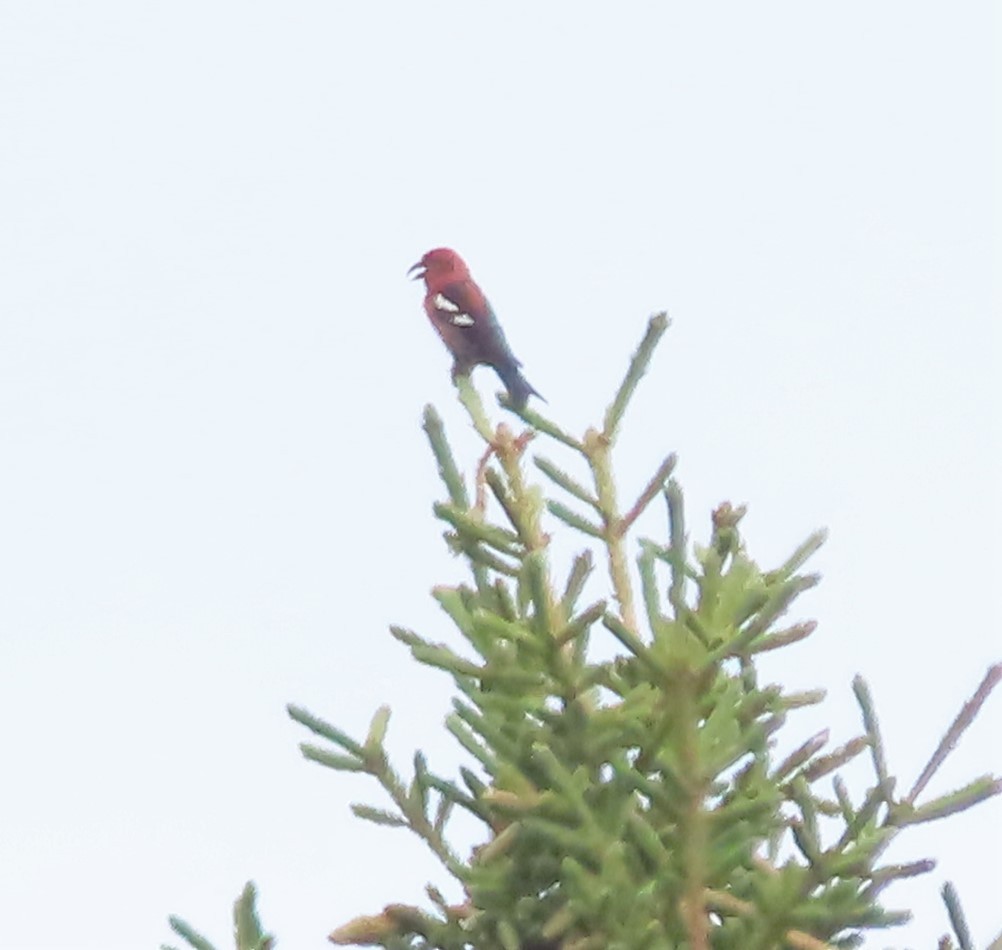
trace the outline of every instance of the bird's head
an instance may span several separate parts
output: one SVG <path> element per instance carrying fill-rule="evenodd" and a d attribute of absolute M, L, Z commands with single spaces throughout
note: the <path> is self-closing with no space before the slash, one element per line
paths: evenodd
<path fill-rule="evenodd" d="M 451 283 L 469 279 L 469 271 L 465 263 L 457 253 L 448 248 L 437 248 L 427 252 L 420 261 L 411 267 L 407 273 L 413 279 L 423 278 L 429 290 L 437 290 Z"/>

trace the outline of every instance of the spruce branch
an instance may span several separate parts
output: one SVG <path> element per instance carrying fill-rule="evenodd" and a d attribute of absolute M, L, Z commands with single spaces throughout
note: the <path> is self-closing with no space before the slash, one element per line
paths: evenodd
<path fill-rule="evenodd" d="M 757 915 L 757 908 L 753 903 L 737 898 L 730 893 L 708 888 L 706 894 L 706 903 L 709 908 L 726 916 L 737 916 L 754 919 Z M 805 932 L 794 930 L 789 930 L 782 935 L 784 942 L 794 950 L 832 950 L 831 945 L 815 938 Z"/>
<path fill-rule="evenodd" d="M 361 759 L 364 753 L 363 746 L 356 742 L 341 730 L 322 719 L 313 715 L 306 710 L 293 704 L 289 704 L 286 709 L 290 717 L 314 733 L 341 747 L 353 757 Z M 403 636 L 407 635 L 414 636 L 400 628 L 394 628 Z"/>
<path fill-rule="evenodd" d="M 460 534 L 475 539 L 505 555 L 518 556 L 519 538 L 514 532 L 486 523 L 453 506 L 437 502 L 432 508 L 438 517 L 454 526 Z"/>
<path fill-rule="evenodd" d="M 659 550 L 657 545 L 645 539 L 640 539 L 641 552 L 637 559 L 641 585 L 641 591 L 649 626 L 654 631 L 660 631 L 664 626 L 664 621 L 659 590 L 656 573 L 656 562 L 658 558 Z"/>
<path fill-rule="evenodd" d="M 671 569 L 671 581 L 669 591 L 669 601 L 677 617 L 687 614 L 688 608 L 685 602 L 685 585 L 688 574 L 686 558 L 686 546 L 687 540 L 685 532 L 684 503 L 681 487 L 673 478 L 669 480 L 664 492 L 668 512 L 670 544 L 665 555 Z"/>
<path fill-rule="evenodd" d="M 880 790 L 890 804 L 892 792 L 892 785 L 887 768 L 883 742 L 871 694 L 868 686 L 861 676 L 857 675 L 853 681 L 853 691 L 862 712 L 864 726 L 869 739 L 872 759 Z"/>
<path fill-rule="evenodd" d="M 611 444 L 604 434 L 591 429 L 585 434 L 584 443 L 585 451 L 592 471 L 598 499 L 598 508 L 602 518 L 601 537 L 606 547 L 610 578 L 614 595 L 623 622 L 627 628 L 637 634 L 638 630 L 624 535 L 620 530 L 621 517 L 619 513 L 611 460 Z"/>
<path fill-rule="evenodd" d="M 272 950 L 276 939 L 263 931 L 256 909 L 256 889 L 252 881 L 247 883 L 234 904 L 233 914 L 235 950 Z M 170 928 L 180 936 L 195 950 L 216 950 L 213 944 L 178 917 L 170 916 L 169 921 Z M 175 950 L 164 944 L 160 950 Z"/>
<path fill-rule="evenodd" d="M 537 455 L 533 460 L 535 464 L 550 480 L 576 498 L 598 511 L 598 501 L 588 489 L 554 463 Z"/>
<path fill-rule="evenodd" d="M 661 312 L 650 317 L 645 335 L 633 356 L 626 375 L 612 402 L 606 412 L 602 433 L 606 441 L 611 444 L 615 439 L 620 421 L 633 394 L 641 378 L 647 370 L 657 345 L 670 323 L 667 313 Z"/>
<path fill-rule="evenodd" d="M 814 782 L 840 768 L 865 751 L 869 746 L 869 739 L 863 735 L 850 740 L 827 755 L 814 757 L 801 773 L 808 782 Z"/>
<path fill-rule="evenodd" d="M 750 649 L 750 653 L 756 654 L 778 649 L 800 641 L 814 633 L 817 628 L 816 622 L 808 621 L 795 624 L 786 629 L 762 636 L 754 642 Z"/>
<path fill-rule="evenodd" d="M 824 528 L 811 534 L 802 544 L 797 547 L 793 553 L 779 569 L 770 574 L 780 579 L 785 579 L 790 577 L 806 563 L 825 543 L 828 533 Z"/>
<path fill-rule="evenodd" d="M 773 770 L 772 776 L 775 781 L 783 781 L 810 760 L 815 760 L 817 753 L 829 742 L 829 730 L 825 729 L 809 739 L 796 749 Z"/>
<path fill-rule="evenodd" d="M 498 402 L 505 408 L 511 411 L 529 425 L 531 429 L 549 436 L 556 441 L 581 454 L 585 453 L 582 443 L 537 411 L 528 407 L 516 408 L 510 401 L 507 394 L 502 393 Z"/>
<path fill-rule="evenodd" d="M 467 510 L 469 506 L 469 497 L 462 478 L 459 472 L 446 436 L 441 418 L 433 406 L 427 405 L 424 411 L 424 428 L 437 464 L 439 473 L 445 484 L 452 502 L 459 510 Z M 476 556 L 470 556 L 470 566 L 477 588 L 483 590 L 489 583 L 487 552 L 482 551 L 476 541 L 464 541 L 461 535 L 447 535 L 447 540 L 455 543 L 459 550 L 465 553 L 473 552 Z M 468 391 L 471 387 L 468 380 L 463 380 Z"/>
<path fill-rule="evenodd" d="M 604 531 L 602 527 L 587 520 L 559 501 L 551 500 L 547 502 L 547 507 L 550 513 L 569 526 L 589 536 L 600 540 L 604 539 Z"/>
<path fill-rule="evenodd" d="M 678 684 L 678 694 L 674 705 L 679 722 L 679 764 L 681 773 L 686 776 L 687 789 L 683 812 L 679 824 L 685 873 L 682 893 L 679 898 L 679 909 L 689 946 L 695 950 L 708 950 L 710 943 L 710 922 L 706 901 L 710 831 L 709 818 L 705 805 L 709 790 L 709 776 L 702 760 L 702 746 L 698 723 L 702 718 L 694 678 L 684 676 Z"/>
<path fill-rule="evenodd" d="M 476 488 L 474 509 L 479 517 L 483 517 L 487 506 L 487 493 L 488 477 L 491 472 L 488 466 L 491 459 L 495 453 L 495 447 L 493 443 L 488 443 L 477 465 L 475 473 L 475 484 Z"/>
<path fill-rule="evenodd" d="M 905 799 L 908 804 L 914 804 L 916 799 L 957 744 L 964 733 L 972 723 L 986 700 L 1002 678 L 1002 663 L 990 667 L 974 695 L 965 703 L 935 750 Z"/>
<path fill-rule="evenodd" d="M 350 754 L 344 755 L 303 743 L 300 747 L 305 758 L 337 771 L 362 772 L 375 777 L 398 810 L 394 813 L 361 804 L 352 805 L 355 816 L 383 825 L 406 827 L 422 839 L 450 872 L 462 880 L 466 867 L 452 851 L 436 822 L 428 818 L 427 810 L 427 791 L 435 779 L 427 771 L 422 755 L 415 758 L 415 776 L 409 789 L 390 765 L 383 744 L 390 717 L 389 706 L 381 706 L 373 715 L 364 743 L 359 743 L 303 709 L 290 704 L 286 709 L 291 718 L 344 749 Z M 433 649 L 407 631 L 395 628 L 398 637 L 410 642 L 413 651 L 424 654 Z M 436 782 L 440 792 L 450 787 L 446 782 Z M 458 796 L 455 803 L 469 805 L 465 796 Z"/>
<path fill-rule="evenodd" d="M 946 906 L 952 927 L 959 943 L 960 950 L 975 950 L 973 940 L 955 888 L 951 882 L 946 882 L 943 887 L 941 893 Z"/>
<path fill-rule="evenodd" d="M 772 743 L 793 710 L 822 701 L 823 690 L 761 685 L 757 654 L 791 646 L 815 632 L 814 621 L 796 620 L 779 629 L 780 619 L 819 578 L 801 569 L 825 538 L 816 531 L 774 570 L 763 570 L 746 554 L 740 529 L 745 507 L 724 502 L 714 510 L 709 542 L 690 548 L 674 455 L 667 455 L 625 511 L 620 508 L 613 449 L 630 400 L 668 323 L 664 314 L 653 317 L 603 421 L 578 439 L 532 409 L 512 410 L 528 429 L 493 422 L 468 380 L 458 380 L 459 398 L 484 444 L 472 466 L 473 506 L 436 413 L 426 409 L 425 426 L 446 492 L 434 509 L 451 548 L 470 562 L 476 583 L 434 588 L 445 616 L 472 651 L 470 658 L 398 626 L 391 631 L 422 664 L 448 672 L 457 692 L 445 726 L 470 758 L 455 781 L 433 774 L 419 752 L 407 783 L 390 767 L 383 745 L 387 713 L 378 713 L 363 744 L 299 709 L 293 716 L 335 748 L 303 747 L 304 755 L 331 768 L 374 774 L 394 805 L 391 810 L 355 804 L 355 815 L 376 823 L 410 828 L 428 842 L 466 891 L 464 903 L 450 906 L 433 887 L 427 891 L 435 913 L 396 903 L 334 931 L 334 943 L 369 943 L 393 950 L 456 950 L 470 946 L 526 950 L 603 950 L 607 947 L 667 946 L 817 949 L 854 946 L 866 929 L 900 924 L 908 914 L 882 908 L 877 900 L 890 883 L 931 871 L 929 859 L 879 866 L 878 858 L 904 826 L 954 813 L 1000 790 L 990 775 L 920 806 L 914 802 L 992 688 L 984 685 L 954 723 L 906 800 L 896 801 L 872 699 L 861 678 L 854 683 L 866 731 L 828 751 L 828 730 L 790 743 L 795 750 L 779 760 Z M 445 841 L 455 806 L 483 821 L 488 836 L 464 863 Z M 545 513 L 587 540 L 568 568 L 553 566 Z M 589 486 L 560 461 L 526 455 L 536 438 L 546 435 L 584 460 L 592 478 Z M 869 748 L 877 778 L 857 805 L 839 771 Z M 658 494 L 669 512 L 666 540 L 634 539 L 631 531 Z M 598 547 L 604 549 L 611 599 L 585 597 Z M 591 658 L 587 646 L 593 630 L 610 634 L 617 652 L 610 660 Z M 816 783 L 832 775 L 834 797 L 821 794 Z"/>
<path fill-rule="evenodd" d="M 617 527 L 620 534 L 624 535 L 658 494 L 664 490 L 666 482 L 669 478 L 677 463 L 677 456 L 673 453 L 664 459 L 629 511 L 621 518 Z"/>
<path fill-rule="evenodd" d="M 437 463 L 440 476 L 445 484 L 453 504 L 462 509 L 468 508 L 469 501 L 465 485 L 457 467 L 450 447 L 445 436 L 444 427 L 441 417 L 433 406 L 429 404 L 424 409 L 424 428 Z"/>
<path fill-rule="evenodd" d="M 238 950 L 271 950 L 275 938 L 265 933 L 262 929 L 256 908 L 256 888 L 252 882 L 248 882 L 234 906 L 234 914 L 235 936 Z"/>
<path fill-rule="evenodd" d="M 487 444 L 493 444 L 493 432 L 481 398 L 468 375 L 456 377 L 456 387 L 460 401 L 468 413 L 476 431 Z"/>
<path fill-rule="evenodd" d="M 578 600 L 593 569 L 593 558 L 591 552 L 587 550 L 576 555 L 572 564 L 560 603 L 565 616 L 570 614 Z"/>
<path fill-rule="evenodd" d="M 900 827 L 936 820 L 965 810 L 1002 792 L 1002 780 L 989 775 L 977 778 L 960 789 L 937 798 L 918 807 L 903 803 L 892 810 L 892 820 Z"/>
<path fill-rule="evenodd" d="M 206 938 L 189 926 L 186 922 L 175 916 L 168 917 L 169 926 L 176 934 L 181 937 L 195 950 L 215 950 L 214 945 Z M 163 944 L 161 950 L 175 950 L 177 949 Z"/>

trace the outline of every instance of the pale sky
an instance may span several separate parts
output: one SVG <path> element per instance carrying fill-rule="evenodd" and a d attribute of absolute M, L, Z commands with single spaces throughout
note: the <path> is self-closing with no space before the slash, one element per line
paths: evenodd
<path fill-rule="evenodd" d="M 428 248 L 447 243 L 466 256 L 552 415 L 576 431 L 597 420 L 653 310 L 668 309 L 674 321 L 627 421 L 619 465 L 624 493 L 636 492 L 664 453 L 676 450 L 694 538 L 705 538 L 709 510 L 724 499 L 748 504 L 748 552 L 770 568 L 820 525 L 832 533 L 814 565 L 826 578 L 797 608 L 821 623 L 815 637 L 765 667 L 790 688 L 828 688 L 827 704 L 792 721 L 803 738 L 827 724 L 836 743 L 860 730 L 850 679 L 860 671 L 875 693 L 893 771 L 909 786 L 952 717 L 1002 651 L 998 606 L 999 364 L 992 294 L 996 26 L 990 2 L 459 3 L 3 0 L 0 4 L 0 897 L 4 950 L 130 950 L 171 941 L 170 912 L 229 947 L 231 905 L 247 878 L 258 882 L 262 917 L 284 948 L 322 948 L 332 927 L 391 902 L 421 902 L 425 883 L 449 880 L 416 839 L 353 819 L 348 802 L 384 804 L 374 784 L 304 763 L 283 705 L 293 701 L 358 735 L 383 701 L 394 707 L 389 744 L 403 768 L 421 747 L 437 771 L 452 774 L 465 758 L 441 725 L 452 694 L 447 677 L 416 665 L 385 628 L 400 622 L 437 641 L 454 636 L 428 589 L 461 576 L 430 510 L 443 493 L 419 423 L 424 403 L 438 405 L 466 467 L 480 451 L 450 387 L 447 358 L 403 272 Z M 914 909 L 914 922 L 867 945 L 929 947 L 948 926 L 937 889 L 954 880 L 980 946 L 1001 931 L 1002 800 L 901 837 L 889 859 L 938 858 L 935 873 L 887 892 L 886 905 Z M 1002 696 L 996 696 L 929 791 L 936 795 L 1001 766 Z M 474 379 L 491 404 L 497 380 L 482 369 Z"/>

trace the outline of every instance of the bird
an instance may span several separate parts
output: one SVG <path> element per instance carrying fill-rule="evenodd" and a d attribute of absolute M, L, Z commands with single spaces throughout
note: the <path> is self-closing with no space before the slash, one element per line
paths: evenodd
<path fill-rule="evenodd" d="M 425 284 L 424 309 L 431 322 L 453 357 L 452 378 L 468 376 L 475 365 L 488 365 L 494 369 L 507 389 L 512 407 L 522 411 L 531 395 L 543 398 L 520 372 L 521 363 L 514 355 L 492 308 L 461 257 L 452 249 L 441 247 L 429 251 L 406 272 L 413 279 L 423 279 Z"/>

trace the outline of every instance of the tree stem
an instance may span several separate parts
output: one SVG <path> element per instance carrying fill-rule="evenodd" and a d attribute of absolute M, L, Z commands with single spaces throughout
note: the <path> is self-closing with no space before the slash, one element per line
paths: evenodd
<path fill-rule="evenodd" d="M 615 598 L 619 606 L 621 619 L 626 627 L 635 634 L 639 633 L 637 624 L 632 587 L 625 547 L 625 533 L 622 529 L 622 519 L 619 513 L 611 462 L 610 443 L 602 434 L 590 428 L 584 438 L 584 448 L 594 477 L 599 511 L 603 520 L 603 538 L 607 551 L 610 576 Z"/>

